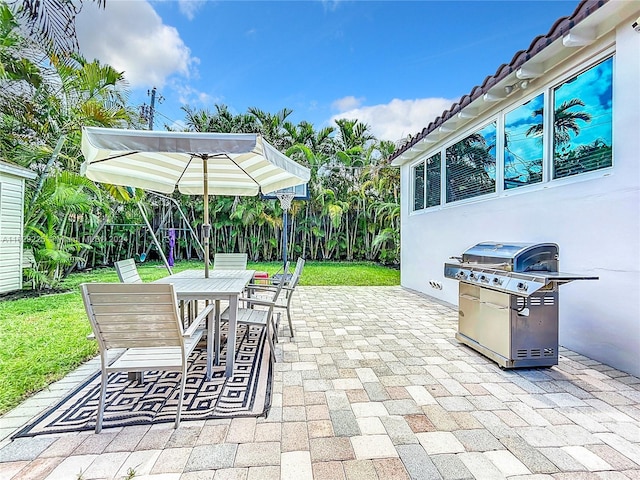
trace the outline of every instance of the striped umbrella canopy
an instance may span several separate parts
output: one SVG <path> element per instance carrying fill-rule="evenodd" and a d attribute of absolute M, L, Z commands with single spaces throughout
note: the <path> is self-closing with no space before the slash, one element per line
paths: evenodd
<path fill-rule="evenodd" d="M 261 192 L 265 194 L 281 189 L 305 183 L 311 178 L 309 169 L 295 162 L 270 145 L 258 134 L 178 132 L 83 127 L 81 148 L 85 159 L 80 171 L 88 178 L 97 182 L 134 187 L 164 193 L 172 193 L 176 188 L 183 194 L 202 195 L 207 199 L 209 195 L 254 196 Z M 204 208 L 203 244 L 205 252 L 205 276 L 208 277 L 209 261 L 209 235 L 210 231 L 208 203 L 205 199 Z"/>

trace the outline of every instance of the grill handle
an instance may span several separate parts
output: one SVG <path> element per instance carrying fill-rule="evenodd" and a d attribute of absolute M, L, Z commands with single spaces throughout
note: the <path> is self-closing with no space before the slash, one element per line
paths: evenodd
<path fill-rule="evenodd" d="M 455 260 L 459 262 L 459 263 L 463 263 L 463 261 L 462 257 L 458 256 L 452 256 L 448 258 L 454 260 Z"/>

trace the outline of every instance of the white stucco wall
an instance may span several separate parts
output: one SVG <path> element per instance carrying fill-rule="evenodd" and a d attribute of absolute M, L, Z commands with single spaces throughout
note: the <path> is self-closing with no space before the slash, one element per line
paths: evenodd
<path fill-rule="evenodd" d="M 457 305 L 458 282 L 443 278 L 443 264 L 451 255 L 459 255 L 468 247 L 482 241 L 553 242 L 560 245 L 560 269 L 564 272 L 598 275 L 600 280 L 574 282 L 560 287 L 560 345 L 635 375 L 640 375 L 640 53 L 640 36 L 626 19 L 617 26 L 615 34 L 616 45 L 613 92 L 614 167 L 609 169 L 548 183 L 543 187 L 489 199 L 482 199 L 462 205 L 449 205 L 416 213 L 411 212 L 411 161 L 401 167 L 402 206 L 401 249 L 401 283 L 405 287 L 417 290 Z M 443 290 L 431 288 L 429 280 L 442 283 Z"/>

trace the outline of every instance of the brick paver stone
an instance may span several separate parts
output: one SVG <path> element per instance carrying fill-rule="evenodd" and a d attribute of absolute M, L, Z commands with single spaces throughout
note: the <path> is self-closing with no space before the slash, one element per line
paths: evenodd
<path fill-rule="evenodd" d="M 345 480 L 345 475 L 343 466 L 342 462 L 336 461 L 331 461 L 329 462 L 320 462 L 312 463 L 312 468 L 313 476 L 314 480 Z"/>
<path fill-rule="evenodd" d="M 313 480 L 312 467 L 310 453 L 309 451 L 293 451 L 281 453 L 281 480 Z"/>
<path fill-rule="evenodd" d="M 365 480 L 378 477 L 377 476 L 374 464 L 371 460 L 352 460 L 343 462 L 343 466 L 347 480 Z"/>
<path fill-rule="evenodd" d="M 264 466 L 271 465 L 280 465 L 281 449 L 280 442 L 260 442 L 258 443 L 249 443 L 239 444 L 237 450 L 234 466 L 239 467 Z"/>
<path fill-rule="evenodd" d="M 388 435 L 364 435 L 351 437 L 351 441 L 355 455 L 357 459 L 369 459 L 380 458 L 397 457 L 398 454 L 391 440 Z"/>
<path fill-rule="evenodd" d="M 355 459 L 355 456 L 352 445 L 349 439 L 344 437 L 330 437 L 328 438 L 316 438 L 310 439 L 310 449 L 312 462 L 338 461 Z"/>
<path fill-rule="evenodd" d="M 161 450 L 142 450 L 133 452 L 125 459 L 116 475 L 116 478 L 124 478 L 131 471 L 135 472 L 137 476 L 149 475 L 153 467 L 161 454 Z"/>
<path fill-rule="evenodd" d="M 422 446 L 429 455 L 464 452 L 465 450 L 463 446 L 453 433 L 447 432 L 439 432 L 431 432 L 417 433 L 416 436 Z"/>
<path fill-rule="evenodd" d="M 220 444 L 216 445 L 205 445 L 194 447 L 190 453 L 185 465 L 184 470 L 186 472 L 204 470 L 214 470 L 233 467 L 238 448 L 237 444 Z"/>
<path fill-rule="evenodd" d="M 280 466 L 260 466 L 256 467 L 248 467 L 248 473 L 247 480 L 280 480 Z"/>
<path fill-rule="evenodd" d="M 31 462 L 19 471 L 18 474 L 13 477 L 7 474 L 6 478 L 12 478 L 12 480 L 40 480 L 44 478 L 58 466 L 64 459 L 64 457 L 53 457 L 43 458 L 41 457 Z M 2 474 L 1 468 L 3 464 L 0 464 L 0 478 L 4 478 Z"/>

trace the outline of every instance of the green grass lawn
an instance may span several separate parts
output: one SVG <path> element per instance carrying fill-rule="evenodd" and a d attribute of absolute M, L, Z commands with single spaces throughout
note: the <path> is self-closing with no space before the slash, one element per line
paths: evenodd
<path fill-rule="evenodd" d="M 97 354 L 96 342 L 86 338 L 91 331 L 78 288 L 83 282 L 118 282 L 117 274 L 113 268 L 105 268 L 82 273 L 71 274 L 62 285 L 68 292 L 14 300 L 0 299 L 0 415 L 19 404 L 24 399 L 62 377 L 81 364 Z M 308 261 L 305 266 L 299 285 L 329 286 L 333 285 L 376 286 L 400 285 L 400 271 L 365 262 L 318 262 Z M 161 263 L 145 263 L 137 266 L 141 277 L 145 282 L 168 276 L 168 272 Z M 281 266 L 281 262 L 250 263 L 247 268 L 275 273 Z M 203 268 L 202 261 L 178 262 L 174 268 L 174 272 L 195 268 Z"/>

